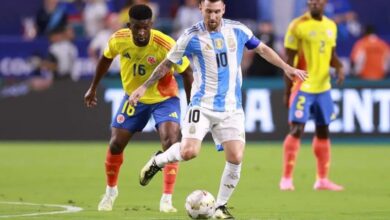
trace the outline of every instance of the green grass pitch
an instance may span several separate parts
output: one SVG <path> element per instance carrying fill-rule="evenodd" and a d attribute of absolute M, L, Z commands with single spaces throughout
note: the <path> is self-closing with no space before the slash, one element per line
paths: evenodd
<path fill-rule="evenodd" d="M 0 202 L 25 202 L 41 204 L 54 204 L 73 205 L 83 208 L 83 211 L 75 213 L 28 217 L 22 217 L 17 219 L 80 219 L 84 220 L 117 219 L 165 219 L 169 220 L 188 219 L 184 209 L 185 197 L 195 189 L 206 189 L 216 196 L 224 163 L 223 153 L 216 152 L 212 144 L 204 143 L 200 156 L 194 160 L 181 164 L 173 199 L 174 204 L 180 211 L 176 214 L 165 214 L 157 212 L 162 186 L 162 175 L 158 174 L 148 187 L 141 187 L 138 183 L 138 172 L 154 151 L 158 149 L 159 143 L 135 142 L 129 144 L 125 152 L 125 159 L 119 180 L 119 196 L 112 212 L 97 212 L 97 205 L 105 189 L 104 162 L 107 142 L 0 142 Z M 281 171 L 281 143 L 273 142 L 247 143 L 240 184 L 228 203 L 237 219 L 267 220 L 390 220 L 390 146 L 385 144 L 333 144 L 331 179 L 345 186 L 346 190 L 342 192 L 317 192 L 312 189 L 315 177 L 315 161 L 309 144 L 305 144 L 300 152 L 295 173 L 295 192 L 280 192 L 278 187 Z M 54 207 L 15 205 L 0 203 L 0 219 L 5 216 L 63 210 Z"/>

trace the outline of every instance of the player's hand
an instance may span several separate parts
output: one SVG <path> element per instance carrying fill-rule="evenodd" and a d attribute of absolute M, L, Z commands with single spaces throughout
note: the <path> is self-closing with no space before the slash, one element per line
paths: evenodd
<path fill-rule="evenodd" d="M 287 66 L 289 67 L 284 70 L 286 75 L 289 79 L 293 81 L 298 78 L 299 80 L 304 81 L 306 80 L 308 76 L 307 77 L 307 72 L 303 70 L 297 69 L 290 66 Z"/>
<path fill-rule="evenodd" d="M 146 90 L 146 87 L 143 85 L 141 85 L 141 86 L 137 88 L 137 89 L 132 92 L 128 99 L 130 105 L 135 107 L 135 105 L 136 107 L 139 100 L 144 94 Z"/>
<path fill-rule="evenodd" d="M 337 82 L 336 80 L 337 85 L 340 85 L 338 86 L 342 85 L 345 79 L 345 77 L 344 68 L 342 67 L 338 68 L 336 70 Z"/>
<path fill-rule="evenodd" d="M 92 88 L 89 88 L 87 92 L 85 93 L 84 98 L 84 102 L 86 106 L 90 108 L 95 106 L 97 105 L 96 90 Z"/>

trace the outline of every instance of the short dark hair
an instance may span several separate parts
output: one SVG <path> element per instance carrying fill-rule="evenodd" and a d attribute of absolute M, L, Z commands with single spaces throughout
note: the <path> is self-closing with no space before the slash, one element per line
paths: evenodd
<path fill-rule="evenodd" d="M 131 7 L 129 11 L 129 18 L 130 18 L 138 20 L 142 20 L 151 19 L 152 17 L 152 11 L 150 7 L 146 5 L 142 4 L 138 4 Z"/>
<path fill-rule="evenodd" d="M 211 2 L 215 2 L 222 1 L 224 4 L 225 2 L 225 0 L 207 0 Z M 204 2 L 206 0 L 200 0 L 200 2 Z"/>

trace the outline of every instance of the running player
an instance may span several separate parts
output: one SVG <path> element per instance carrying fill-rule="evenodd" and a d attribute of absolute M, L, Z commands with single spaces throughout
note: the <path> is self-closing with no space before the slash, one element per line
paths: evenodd
<path fill-rule="evenodd" d="M 160 137 L 162 147 L 164 151 L 179 140 L 180 130 L 180 109 L 177 84 L 173 74 L 174 70 L 183 76 L 185 89 L 189 100 L 191 86 L 193 79 L 188 59 L 184 58 L 170 68 L 167 75 L 155 82 L 148 89 L 137 107 L 129 105 L 128 98 L 131 93 L 148 79 L 152 72 L 165 57 L 168 52 L 175 43 L 172 38 L 156 30 L 151 29 L 152 25 L 152 11 L 147 5 L 136 5 L 131 8 L 129 12 L 130 21 L 127 29 L 121 29 L 113 34 L 97 66 L 95 76 L 85 96 L 85 102 L 88 107 L 92 107 L 97 104 L 96 89 L 101 79 L 106 73 L 113 59 L 118 55 L 120 56 L 122 84 L 126 94 L 124 96 L 115 118 L 113 119 L 111 137 L 105 163 L 107 182 L 106 192 L 98 206 L 98 211 L 111 211 L 118 192 L 117 185 L 119 172 L 123 159 L 123 152 L 130 139 L 137 132 L 141 132 L 152 115 L 156 123 L 155 125 Z M 160 212 L 177 212 L 172 203 L 172 195 L 178 168 L 178 163 L 170 163 L 164 169 L 164 191 L 160 203 Z"/>

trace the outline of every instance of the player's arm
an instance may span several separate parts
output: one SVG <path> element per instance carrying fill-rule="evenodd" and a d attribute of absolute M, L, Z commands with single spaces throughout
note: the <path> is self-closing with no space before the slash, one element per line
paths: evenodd
<path fill-rule="evenodd" d="M 337 84 L 339 85 L 343 84 L 345 77 L 345 75 L 343 65 L 337 54 L 335 46 L 334 48 L 333 46 L 332 51 L 330 66 L 334 68 L 335 68 L 336 72 L 337 80 Z"/>
<path fill-rule="evenodd" d="M 296 77 L 303 81 L 307 78 L 307 74 L 306 71 L 301 70 L 294 68 L 288 64 L 283 61 L 276 52 L 265 44 L 264 43 L 260 43 L 255 49 L 256 54 L 257 53 L 269 62 L 274 65 L 284 70 L 286 76 L 292 80 Z"/>
<path fill-rule="evenodd" d="M 154 70 L 148 80 L 147 80 L 140 86 L 135 90 L 132 93 L 129 98 L 129 104 L 135 107 L 138 101 L 144 94 L 147 88 L 154 84 L 160 79 L 166 75 L 170 71 L 174 64 L 173 62 L 166 58 L 154 69 Z"/>
<path fill-rule="evenodd" d="M 98 85 L 100 81 L 107 72 L 113 60 L 108 58 L 106 58 L 103 54 L 99 60 L 96 68 L 96 72 L 91 83 L 91 84 L 84 97 L 84 101 L 87 107 L 93 107 L 97 105 L 96 90 Z"/>
<path fill-rule="evenodd" d="M 183 83 L 186 95 L 187 100 L 187 104 L 189 104 L 191 96 L 191 89 L 194 78 L 193 77 L 193 71 L 190 65 L 189 65 L 184 72 L 181 73 L 181 74 L 183 78 Z"/>
<path fill-rule="evenodd" d="M 285 74 L 284 76 L 285 88 L 284 99 L 284 103 L 287 108 L 289 107 L 289 99 L 291 94 L 291 90 L 293 85 L 293 81 L 289 79 Z M 285 49 L 287 58 L 286 63 L 291 66 L 294 66 L 294 60 L 298 52 L 299 51 L 287 48 Z"/>

